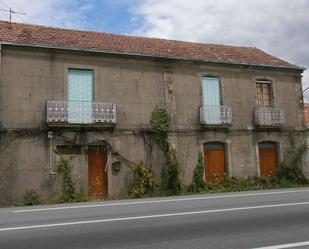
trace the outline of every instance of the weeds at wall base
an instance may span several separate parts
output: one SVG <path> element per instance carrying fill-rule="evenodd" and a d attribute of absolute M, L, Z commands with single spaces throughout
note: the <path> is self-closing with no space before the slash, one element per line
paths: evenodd
<path fill-rule="evenodd" d="M 287 155 L 278 169 L 273 175 L 267 178 L 265 177 L 246 177 L 238 178 L 225 175 L 218 177 L 219 181 L 216 183 L 207 183 L 204 179 L 204 165 L 202 153 L 199 153 L 198 158 L 198 162 L 194 170 L 191 184 L 180 184 L 180 189 L 178 193 L 172 193 L 166 190 L 165 188 L 156 190 L 156 192 L 148 192 L 146 196 L 138 196 L 141 197 L 151 197 L 153 196 L 158 197 L 181 194 L 179 195 L 188 194 L 201 194 L 227 192 L 248 191 L 258 190 L 275 189 L 283 188 L 302 187 L 309 187 L 309 182 L 306 178 L 301 167 L 303 155 L 308 151 L 306 142 L 297 146 L 292 146 L 286 154 Z"/>
<path fill-rule="evenodd" d="M 212 193 L 231 192 L 248 191 L 261 190 L 276 189 L 283 188 L 304 187 L 309 186 L 309 184 L 300 184 L 291 182 L 283 179 L 277 180 L 257 177 L 247 178 L 224 177 L 224 179 L 221 183 L 213 184 L 205 182 L 204 186 L 197 189 L 193 189 L 191 185 L 186 186 L 182 189 L 184 194 L 193 194 L 198 193 L 203 194 Z"/>
<path fill-rule="evenodd" d="M 31 189 L 25 192 L 22 198 L 22 200 L 15 202 L 13 202 L 13 206 L 26 206 L 37 205 L 41 203 L 40 198 L 38 194 L 35 190 Z"/>
<path fill-rule="evenodd" d="M 129 193 L 129 197 L 132 198 L 138 198 L 146 196 L 150 194 L 155 193 L 158 191 L 158 187 L 155 185 L 154 180 L 153 172 L 142 163 L 140 163 L 132 168 L 132 172 L 134 175 L 134 185 Z"/>

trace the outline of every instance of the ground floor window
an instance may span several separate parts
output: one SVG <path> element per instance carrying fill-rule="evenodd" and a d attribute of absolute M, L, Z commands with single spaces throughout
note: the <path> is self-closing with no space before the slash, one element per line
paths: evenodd
<path fill-rule="evenodd" d="M 64 155 L 81 154 L 81 146 L 79 145 L 57 145 L 56 150 L 57 148 L 57 152 Z"/>

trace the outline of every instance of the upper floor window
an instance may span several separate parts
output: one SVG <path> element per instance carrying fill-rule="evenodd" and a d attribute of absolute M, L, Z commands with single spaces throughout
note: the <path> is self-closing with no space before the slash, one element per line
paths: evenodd
<path fill-rule="evenodd" d="M 202 88 L 203 104 L 200 108 L 200 120 L 201 124 L 206 125 L 230 125 L 232 116 L 231 109 L 230 107 L 222 105 L 221 96 L 220 85 L 220 81 L 218 77 L 206 76 L 202 78 Z"/>
<path fill-rule="evenodd" d="M 71 123 L 90 123 L 92 120 L 92 113 L 93 91 L 93 70 L 69 69 L 68 74 L 68 121 Z"/>
<path fill-rule="evenodd" d="M 264 79 L 262 80 L 256 80 L 256 101 L 257 106 L 262 107 L 269 107 L 273 106 L 272 84 L 273 83 L 269 80 L 266 80 Z"/>
<path fill-rule="evenodd" d="M 221 105 L 220 92 L 219 78 L 217 77 L 212 77 L 206 76 L 208 77 L 203 77 L 202 83 L 203 95 L 203 105 L 205 106 L 209 105 L 210 106 L 219 106 Z"/>

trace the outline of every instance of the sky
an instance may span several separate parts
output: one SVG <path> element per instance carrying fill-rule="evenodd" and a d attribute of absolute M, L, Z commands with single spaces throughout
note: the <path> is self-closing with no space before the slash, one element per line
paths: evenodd
<path fill-rule="evenodd" d="M 13 10 L 26 13 L 26 15 L 13 15 L 13 21 L 60 27 L 92 30 L 120 34 L 124 34 L 212 43 L 257 47 L 271 54 L 297 65 L 309 68 L 309 0 L 193 0 L 81 0 L 0 0 L 0 9 L 7 9 L 11 7 Z M 306 70 L 303 77 L 303 88 L 309 87 L 309 70 Z M 8 20 L 8 13 L 0 11 L 0 20 Z M 309 89 L 305 95 L 307 101 L 309 101 Z"/>

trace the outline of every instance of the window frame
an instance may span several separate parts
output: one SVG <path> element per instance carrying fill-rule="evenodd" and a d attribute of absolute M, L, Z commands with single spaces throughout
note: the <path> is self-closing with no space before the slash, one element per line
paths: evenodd
<path fill-rule="evenodd" d="M 207 77 L 210 78 L 214 78 L 218 79 L 219 88 L 219 92 L 220 106 L 222 106 L 224 105 L 223 96 L 223 87 L 222 85 L 223 83 L 221 78 L 220 75 L 216 74 L 201 74 L 200 79 L 200 87 L 201 99 L 201 103 L 204 107 L 205 103 L 203 93 L 203 79 Z"/>
<path fill-rule="evenodd" d="M 264 79 L 259 78 L 257 78 L 254 80 L 255 84 L 255 97 L 256 95 L 255 101 L 255 105 L 258 107 L 274 107 L 275 105 L 275 99 L 273 87 L 273 80 L 268 78 L 262 78 Z M 265 105 L 265 100 L 264 95 L 265 95 L 263 90 L 265 85 L 267 85 L 269 90 L 268 100 L 269 105 Z M 261 95 L 261 101 L 259 100 L 258 85 L 262 85 L 261 86 L 260 88 L 262 92 L 260 93 Z M 258 103 L 262 101 L 264 103 L 260 104 L 262 103 Z"/>
<path fill-rule="evenodd" d="M 92 102 L 95 102 L 95 71 L 93 68 L 80 68 L 72 67 L 68 67 L 67 69 L 66 84 L 67 88 L 66 86 L 67 91 L 66 92 L 66 97 L 68 101 L 69 99 L 68 100 L 69 95 L 69 76 L 70 70 L 81 71 L 87 71 L 92 72 Z"/>
<path fill-rule="evenodd" d="M 58 144 L 57 146 L 56 144 L 56 149 L 57 153 L 61 154 L 62 155 L 81 155 L 82 153 L 82 147 L 81 145 L 71 144 Z M 77 149 L 75 152 L 73 148 Z"/>
<path fill-rule="evenodd" d="M 69 109 L 68 112 L 68 123 L 88 124 L 93 122 L 92 113 L 93 103 L 95 99 L 95 92 L 94 90 L 95 86 L 94 81 L 94 77 L 95 73 L 93 69 L 83 68 L 68 67 L 67 72 L 67 97 Z M 70 76 L 76 77 L 76 75 L 84 77 L 86 75 L 91 75 L 91 89 L 88 90 L 88 87 L 85 88 L 85 92 L 80 90 L 84 88 L 84 85 L 88 86 L 89 81 L 84 81 L 77 78 L 77 82 L 82 84 L 76 84 L 73 80 L 73 85 L 77 89 L 73 88 L 72 95 L 70 95 Z M 84 109 L 85 108 L 90 110 L 82 113 L 84 114 L 79 118 L 75 111 L 82 107 Z M 77 96 L 77 99 L 71 99 L 70 96 Z M 92 99 L 87 100 L 89 95 Z M 81 85 L 83 88 L 78 87 Z M 80 100 L 79 98 L 82 97 Z"/>

